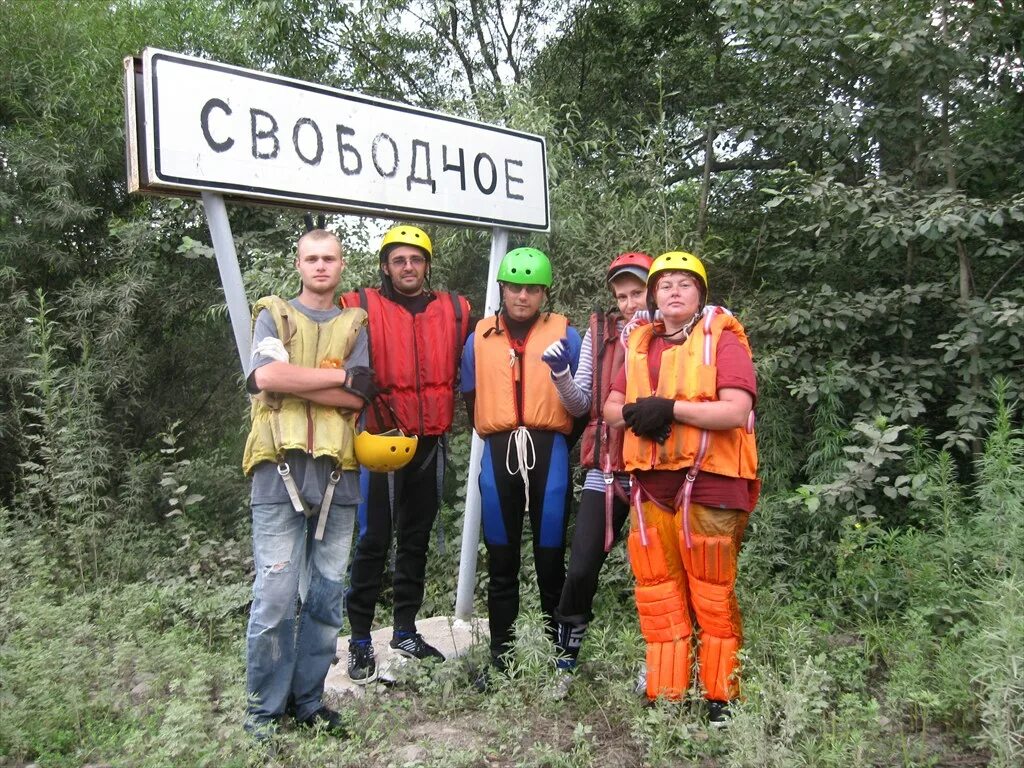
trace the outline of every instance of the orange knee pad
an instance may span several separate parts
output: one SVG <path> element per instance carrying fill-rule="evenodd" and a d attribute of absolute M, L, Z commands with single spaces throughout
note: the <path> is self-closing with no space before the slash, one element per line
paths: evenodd
<path fill-rule="evenodd" d="M 679 539 L 684 564 L 687 572 L 690 600 L 699 625 L 703 631 L 721 638 L 742 636 L 742 622 L 734 591 L 736 575 L 737 552 L 732 536 L 709 536 L 695 534 L 691 537 L 692 547 L 687 548 L 681 534 Z"/>
<path fill-rule="evenodd" d="M 738 552 L 734 537 L 720 535 L 712 536 L 696 533 L 691 537 L 692 547 L 688 549 L 680 536 L 684 564 L 687 570 L 690 599 L 700 630 L 700 650 L 699 654 L 700 676 L 708 698 L 726 701 L 738 697 L 738 665 L 736 654 L 740 647 L 742 635 L 742 620 L 734 590 Z"/>
<path fill-rule="evenodd" d="M 706 690 L 706 698 L 727 701 L 737 698 L 739 694 L 739 664 L 736 655 L 740 647 L 740 637 L 719 638 L 702 631 L 700 644 L 699 661 L 701 682 Z"/>
<path fill-rule="evenodd" d="M 692 633 L 692 627 L 684 597 L 680 593 L 677 585 L 670 580 L 656 585 L 636 585 L 635 596 L 641 631 L 647 642 L 667 642 L 690 637 Z"/>
<path fill-rule="evenodd" d="M 684 534 L 679 534 L 679 545 L 685 569 L 690 576 L 711 584 L 732 586 L 736 581 L 738 553 L 736 545 L 732 536 L 722 535 L 711 536 L 695 532 L 691 536 L 692 547 L 687 548 Z"/>
<path fill-rule="evenodd" d="M 649 700 L 661 697 L 671 700 L 681 700 L 685 695 L 690 685 L 690 672 L 692 663 L 691 654 L 692 647 L 689 636 L 684 639 L 664 642 L 648 643 L 646 658 L 647 668 L 646 693 Z"/>
<path fill-rule="evenodd" d="M 635 595 L 641 630 L 647 644 L 647 694 L 649 698 L 663 697 L 677 700 L 683 697 L 689 686 L 692 661 L 692 629 L 686 595 L 686 584 L 677 552 L 668 558 L 658 527 L 650 526 L 646 530 L 648 544 L 644 547 L 639 531 L 631 531 L 627 544 L 632 568 L 637 580 Z M 669 540 L 670 546 L 675 544 L 674 532 Z"/>
<path fill-rule="evenodd" d="M 659 583 L 669 579 L 683 579 L 683 570 L 679 561 L 678 554 L 674 554 L 671 563 L 666 552 L 666 546 L 675 546 L 674 536 L 667 542 L 663 542 L 659 530 L 654 526 L 648 526 L 645 530 L 647 541 L 646 547 L 638 530 L 631 531 L 628 537 L 627 544 L 630 565 L 638 584 L 648 584 Z"/>

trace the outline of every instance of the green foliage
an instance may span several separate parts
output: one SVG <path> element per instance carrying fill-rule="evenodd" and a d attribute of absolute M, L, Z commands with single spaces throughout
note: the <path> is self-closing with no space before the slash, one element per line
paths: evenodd
<path fill-rule="evenodd" d="M 1024 757 L 1024 660 L 1021 650 L 1024 646 L 1024 624 L 1019 620 L 1024 613 L 1024 589 L 1018 574 L 989 581 L 988 598 L 981 609 L 981 628 L 968 647 L 973 652 L 972 681 L 978 701 L 982 726 L 982 740 L 993 756 L 993 766 L 1008 766 L 1019 764 Z"/>

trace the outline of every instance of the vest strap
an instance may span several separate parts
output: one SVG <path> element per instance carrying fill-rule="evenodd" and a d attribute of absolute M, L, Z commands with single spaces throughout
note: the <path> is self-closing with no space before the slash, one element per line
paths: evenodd
<path fill-rule="evenodd" d="M 595 384 L 595 401 L 597 405 L 597 417 L 593 459 L 596 465 L 600 460 L 602 439 L 604 436 L 603 399 L 601 390 L 604 354 L 604 334 L 606 318 L 600 308 L 595 308 L 594 352 L 592 365 Z M 610 532 L 610 509 L 606 498 L 606 529 L 605 552 L 610 551 L 610 543 L 608 539 Z"/>
<path fill-rule="evenodd" d="M 692 548 L 692 539 L 690 527 L 690 512 L 692 492 L 695 481 L 707 454 L 710 443 L 711 433 L 706 429 L 701 429 L 698 449 L 693 464 L 687 472 L 686 477 L 676 497 L 676 506 L 682 506 L 682 525 L 685 543 L 688 550 Z M 712 353 L 711 340 L 711 328 L 714 312 L 706 308 L 704 313 L 703 324 L 703 363 L 710 366 Z"/>

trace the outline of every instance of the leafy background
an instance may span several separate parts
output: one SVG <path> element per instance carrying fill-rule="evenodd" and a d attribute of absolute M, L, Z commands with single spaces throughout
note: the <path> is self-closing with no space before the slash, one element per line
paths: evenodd
<path fill-rule="evenodd" d="M 800 0 L 789 2 L 390 0 L 362 5 L 330 0 L 9 0 L 0 3 L 0 441 L 0 763 L 50 765 L 336 764 L 341 765 L 1019 765 L 1024 759 L 1024 446 L 1020 410 L 1024 366 L 1023 9 L 1011 2 Z M 616 251 L 690 249 L 706 260 L 714 299 L 737 312 L 752 336 L 759 376 L 759 443 L 766 489 L 742 552 L 740 596 L 746 615 L 745 698 L 726 734 L 707 732 L 696 706 L 643 706 L 631 691 L 641 649 L 624 555 L 616 549 L 606 567 L 580 679 L 565 702 L 550 700 L 550 658 L 528 582 L 515 674 L 488 698 L 467 690 L 468 661 L 410 677 L 394 692 L 344 704 L 359 727 L 346 743 L 287 732 L 273 758 L 248 744 L 238 728 L 244 706 L 243 638 L 251 575 L 246 485 L 238 469 L 247 410 L 203 212 L 196 202 L 125 194 L 120 60 L 147 46 L 167 48 L 540 133 L 549 141 L 552 232 L 512 239 L 546 249 L 557 265 L 552 305 L 582 324 L 602 289 L 602 268 Z M 296 290 L 290 254 L 303 225 L 294 213 L 236 206 L 229 210 L 248 297 Z M 452 612 L 468 440 L 461 422 L 443 517 L 444 545 L 432 551 L 425 615 Z M 482 307 L 488 246 L 486 232 L 431 225 L 438 255 L 433 283 L 463 292 Z M 344 288 L 373 281 L 375 223 L 339 217 L 330 220 L 350 253 Z"/>

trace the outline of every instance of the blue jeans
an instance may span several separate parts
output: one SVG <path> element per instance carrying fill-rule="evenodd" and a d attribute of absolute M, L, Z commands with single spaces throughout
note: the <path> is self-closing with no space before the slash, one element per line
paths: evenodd
<path fill-rule="evenodd" d="M 249 698 L 247 727 L 260 727 L 281 717 L 291 697 L 297 720 L 306 719 L 321 707 L 324 682 L 336 652 L 337 640 L 343 621 L 344 579 L 350 552 L 355 515 L 355 506 L 331 507 L 323 540 L 315 541 L 316 514 L 308 521 L 288 503 L 252 504 L 252 519 L 255 577 L 247 638 L 247 689 Z"/>

